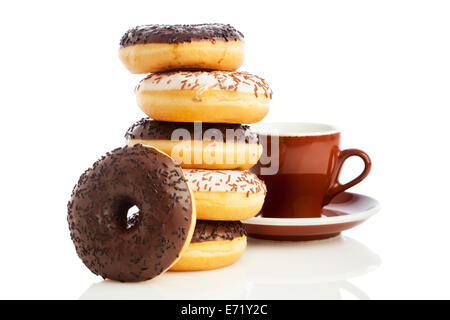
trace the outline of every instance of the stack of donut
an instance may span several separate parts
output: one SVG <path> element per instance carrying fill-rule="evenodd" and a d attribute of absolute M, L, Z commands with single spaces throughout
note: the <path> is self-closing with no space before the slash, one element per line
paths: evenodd
<path fill-rule="evenodd" d="M 127 32 L 121 39 L 120 58 L 131 73 L 150 73 L 135 88 L 137 103 L 148 117 L 137 122 L 126 133 L 127 145 L 140 144 L 157 148 L 169 155 L 180 163 L 194 196 L 197 212 L 197 226 L 187 251 L 171 270 L 205 270 L 226 266 L 238 260 L 246 248 L 245 228 L 239 220 L 251 218 L 259 212 L 264 201 L 266 190 L 264 183 L 247 170 L 255 164 L 261 155 L 262 149 L 257 137 L 246 124 L 260 121 L 268 113 L 272 92 L 265 80 L 258 76 L 245 72 L 235 71 L 242 65 L 244 54 L 244 42 L 242 33 L 229 25 L 217 24 L 195 25 L 155 25 L 139 26 Z"/>
<path fill-rule="evenodd" d="M 135 88 L 138 105 L 148 117 L 138 121 L 129 128 L 125 135 L 127 145 L 106 154 L 82 175 L 73 190 L 68 206 L 68 221 L 72 239 L 79 257 L 92 272 L 105 278 L 122 281 L 140 281 L 150 279 L 168 270 L 181 271 L 206 270 L 227 266 L 238 260 L 245 250 L 247 242 L 245 226 L 239 221 L 256 216 L 262 207 L 266 192 L 264 182 L 248 171 L 259 159 L 263 150 L 256 136 L 247 124 L 258 122 L 267 114 L 273 93 L 263 78 L 249 73 L 236 71 L 243 63 L 243 35 L 229 24 L 201 24 L 197 25 L 148 25 L 135 27 L 124 34 L 120 42 L 119 56 L 129 72 L 147 75 Z M 128 211 L 134 205 L 140 210 L 130 217 Z"/>
<path fill-rule="evenodd" d="M 149 73 L 135 88 L 138 105 L 147 116 L 131 126 L 125 134 L 128 146 L 139 145 L 157 148 L 173 158 L 181 165 L 194 197 L 198 219 L 192 240 L 187 250 L 171 270 L 178 271 L 215 269 L 229 265 L 238 260 L 246 248 L 246 229 L 240 221 L 255 216 L 260 210 L 264 201 L 266 190 L 264 183 L 248 170 L 260 159 L 262 148 L 257 137 L 247 125 L 261 120 L 268 113 L 272 92 L 265 80 L 258 76 L 245 72 L 235 71 L 242 65 L 244 54 L 244 42 L 242 33 L 229 25 L 217 24 L 195 25 L 150 25 L 134 27 L 121 38 L 120 58 L 131 73 Z"/>

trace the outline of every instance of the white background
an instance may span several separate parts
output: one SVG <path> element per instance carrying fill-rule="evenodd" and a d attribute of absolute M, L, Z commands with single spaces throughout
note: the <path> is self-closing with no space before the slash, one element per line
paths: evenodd
<path fill-rule="evenodd" d="M 136 105 L 133 89 L 143 75 L 131 75 L 118 60 L 119 39 L 124 32 L 135 25 L 154 23 L 192 23 L 215 22 L 230 23 L 243 32 L 246 40 L 245 62 L 241 69 L 263 76 L 274 90 L 272 109 L 264 121 L 303 121 L 335 124 L 343 130 L 342 148 L 363 148 L 373 159 L 373 169 L 368 178 L 351 190 L 374 197 L 382 203 L 382 211 L 361 226 L 345 232 L 346 239 L 358 242 L 380 258 L 378 268 L 350 280 L 371 299 L 420 298 L 449 298 L 450 242 L 449 182 L 450 34 L 450 3 L 446 1 L 211 1 L 186 1 L 53 1 L 3 1 L 0 5 L 0 102 L 1 110 L 0 243 L 0 298 L 52 298 L 77 299 L 93 284 L 102 280 L 90 273 L 77 257 L 69 235 L 66 219 L 66 205 L 72 189 L 80 174 L 105 152 L 124 144 L 123 134 L 132 123 L 144 116 Z M 353 177 L 363 165 L 353 158 L 345 168 L 344 179 Z"/>

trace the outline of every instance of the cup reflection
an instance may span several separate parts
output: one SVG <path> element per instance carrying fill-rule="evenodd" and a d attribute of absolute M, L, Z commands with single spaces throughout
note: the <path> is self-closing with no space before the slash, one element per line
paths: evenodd
<path fill-rule="evenodd" d="M 283 242 L 249 239 L 249 245 L 253 249 L 244 255 L 246 270 L 246 278 L 248 282 L 247 295 L 249 299 L 339 299 L 343 298 L 364 299 L 370 298 L 365 292 L 351 284 L 347 280 L 354 277 L 363 275 L 377 268 L 381 263 L 380 257 L 359 242 L 351 238 L 343 236 L 339 236 L 331 239 L 307 242 Z M 270 263 L 262 263 L 258 264 L 257 257 L 262 255 L 270 249 Z"/>

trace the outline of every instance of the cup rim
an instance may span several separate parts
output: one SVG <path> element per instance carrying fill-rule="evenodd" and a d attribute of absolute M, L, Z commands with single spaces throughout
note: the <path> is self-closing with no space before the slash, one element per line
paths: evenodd
<path fill-rule="evenodd" d="M 317 136 L 330 135 L 340 133 L 341 131 L 338 127 L 333 125 L 321 123 L 305 122 L 261 122 L 256 124 L 252 124 L 251 127 L 252 131 L 258 134 L 273 135 L 287 137 Z"/>

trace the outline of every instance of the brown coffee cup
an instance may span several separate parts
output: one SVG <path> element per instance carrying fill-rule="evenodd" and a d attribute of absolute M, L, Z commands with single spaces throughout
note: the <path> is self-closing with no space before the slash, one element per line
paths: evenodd
<path fill-rule="evenodd" d="M 251 127 L 257 133 L 263 146 L 263 154 L 260 160 L 251 170 L 264 181 L 268 189 L 264 205 L 261 212 L 261 216 L 275 218 L 316 218 L 321 217 L 323 206 L 329 203 L 335 196 L 362 181 L 368 174 L 371 168 L 371 160 L 365 152 L 357 149 L 340 150 L 340 132 L 336 127 L 324 124 L 306 123 L 260 123 Z M 339 174 L 346 159 L 353 156 L 359 156 L 364 162 L 364 169 L 358 177 L 344 184 L 339 183 Z"/>

